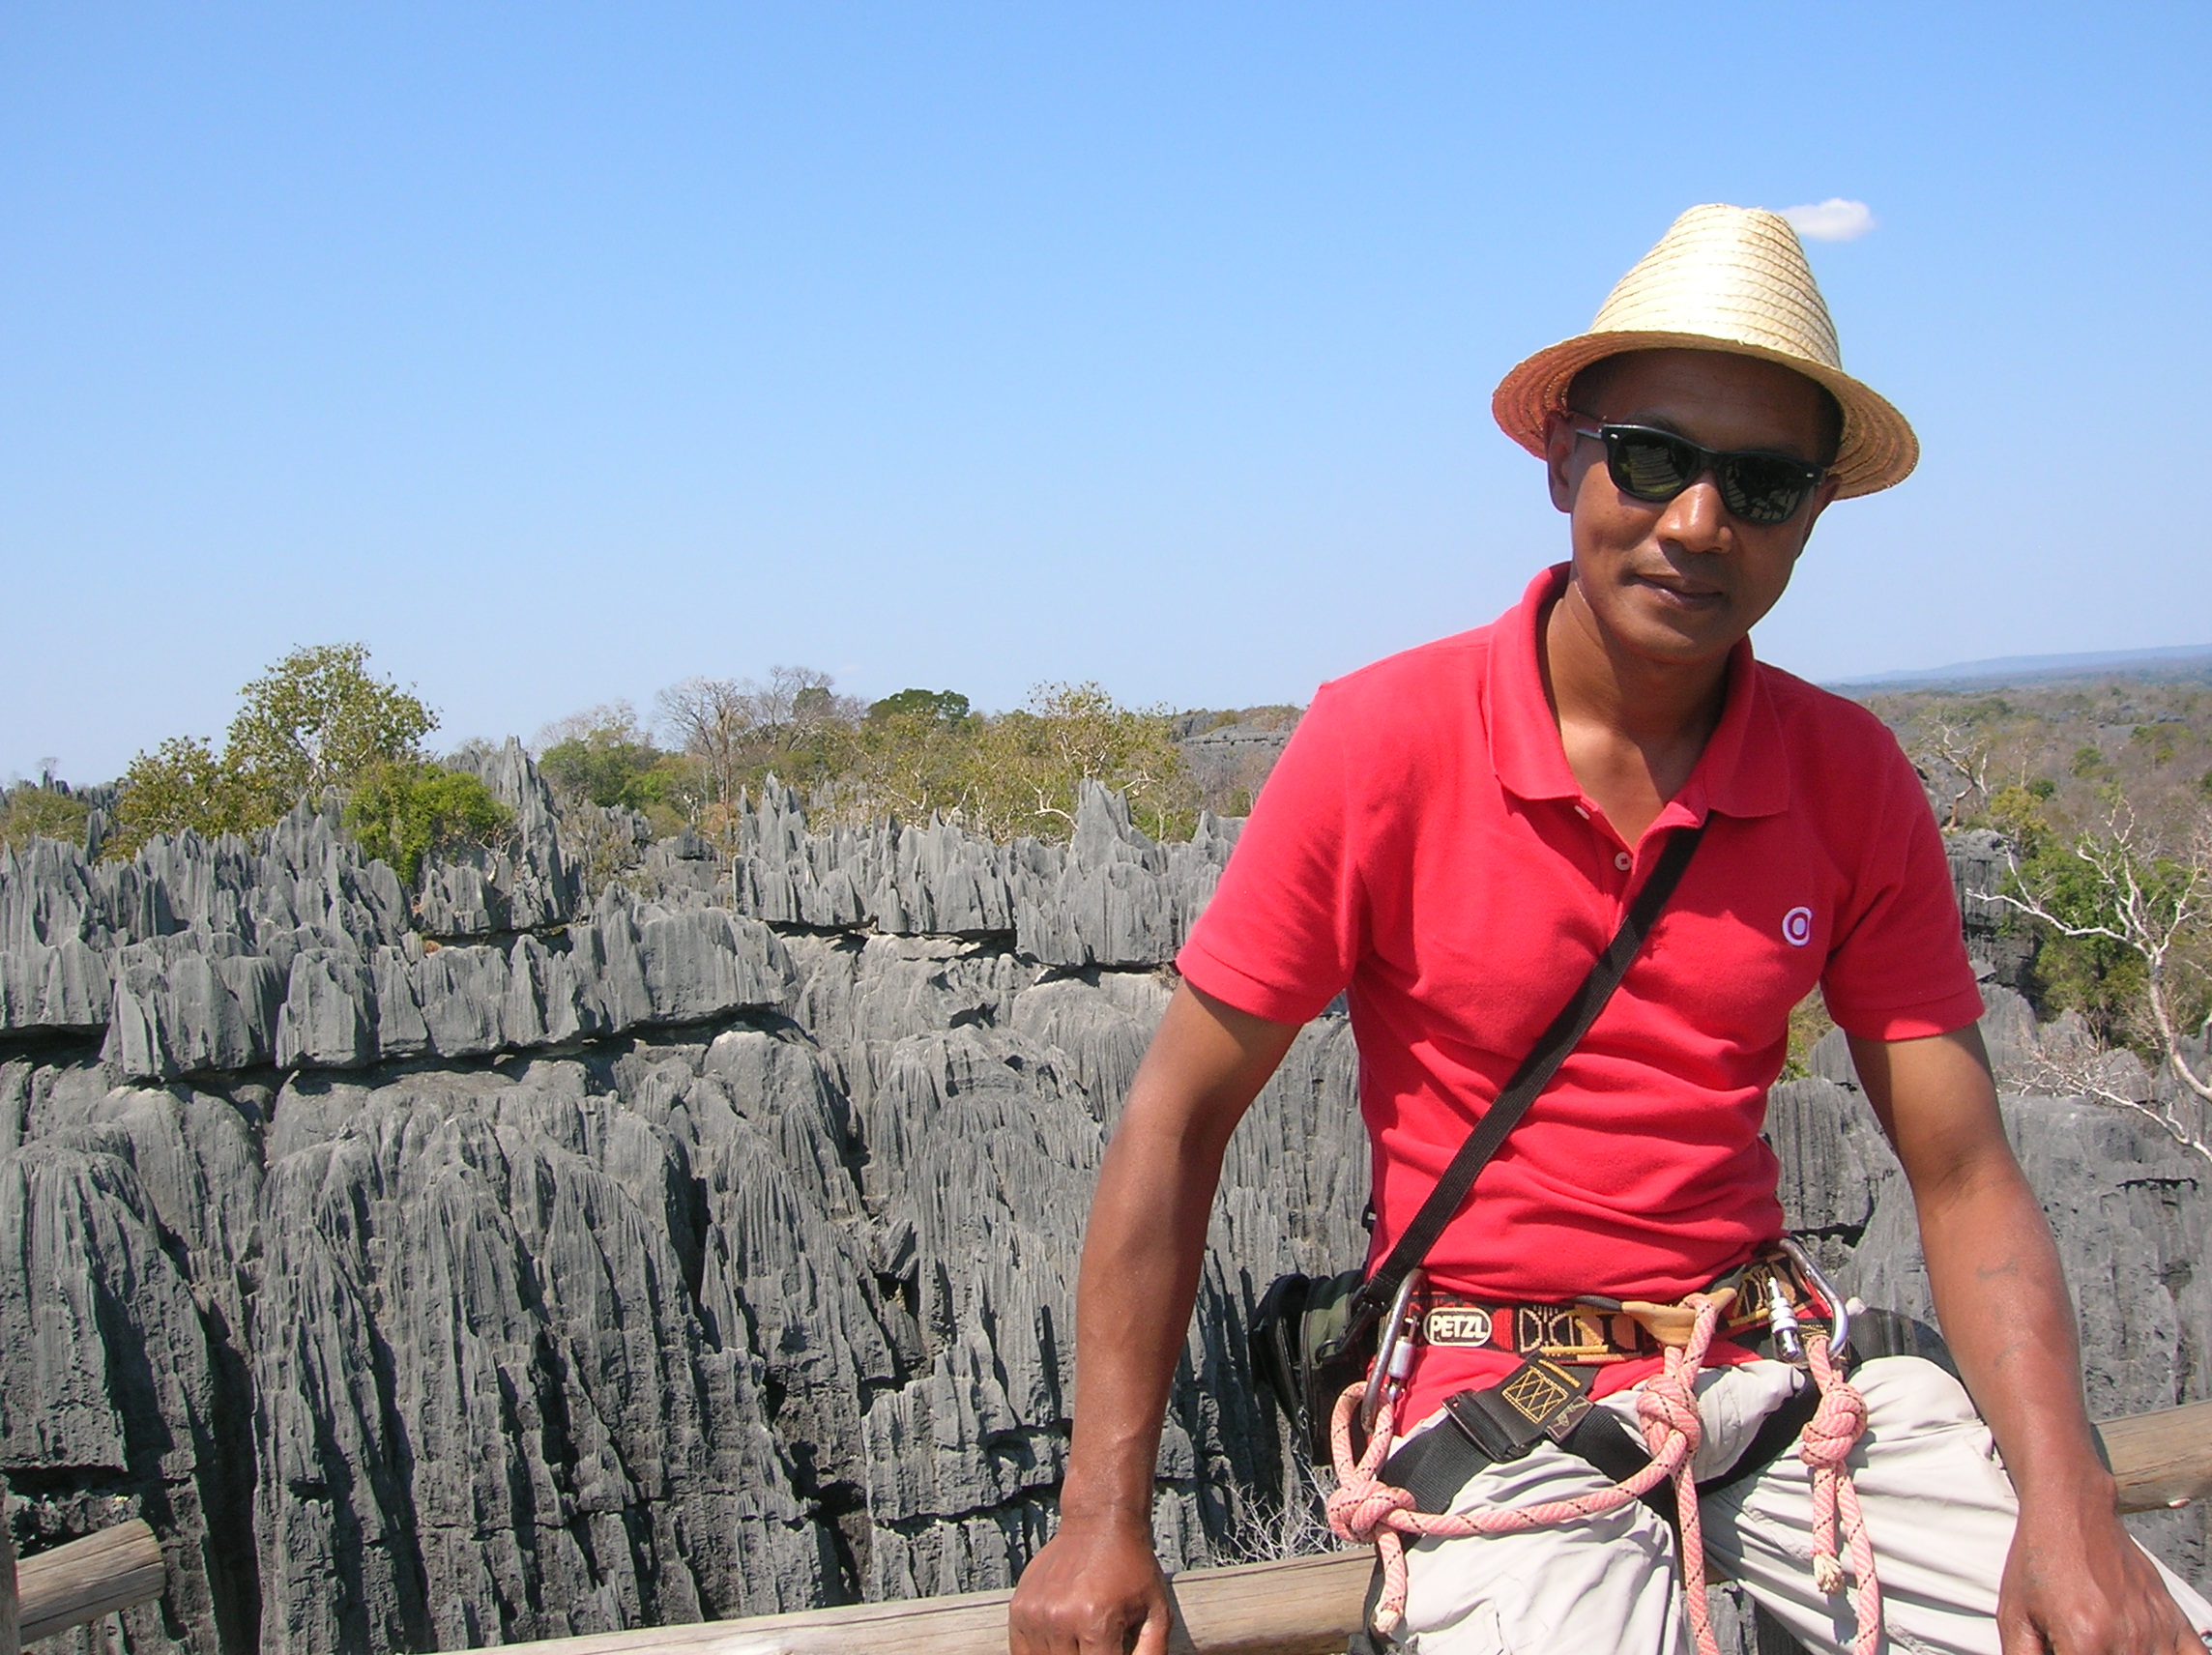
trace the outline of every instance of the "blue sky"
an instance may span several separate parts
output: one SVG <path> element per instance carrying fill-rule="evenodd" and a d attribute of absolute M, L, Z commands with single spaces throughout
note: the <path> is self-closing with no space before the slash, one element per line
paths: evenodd
<path fill-rule="evenodd" d="M 524 6 L 135 7 L 16 2 L 0 13 L 0 549 L 9 621 L 0 656 L 0 769 L 102 779 L 165 734 L 219 735 L 238 685 L 292 645 L 357 638 L 445 714 L 440 740 L 509 733 L 684 677 L 809 663 L 869 697 L 917 683 L 1006 707 L 1037 681 L 1097 678 L 1124 700 L 1196 707 L 1306 699 L 1315 682 L 1392 650 L 1491 619 L 1564 543 L 1536 468 L 1489 421 L 1489 391 L 1521 355 L 1584 327 L 1611 282 L 1691 203 L 1865 201 L 1877 226 L 1857 240 L 1810 244 L 1852 368 L 1916 421 L 1927 457 L 1903 488 L 1831 511 L 1759 645 L 1769 659 L 1822 680 L 1985 656 L 2212 642 L 2208 466 L 2192 425 L 2212 359 L 2206 275 L 2212 13 L 2192 7 Z"/>

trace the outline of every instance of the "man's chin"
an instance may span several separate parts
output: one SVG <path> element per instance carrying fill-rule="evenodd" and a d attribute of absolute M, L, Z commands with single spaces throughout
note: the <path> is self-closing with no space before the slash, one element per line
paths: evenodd
<path fill-rule="evenodd" d="M 1726 656 L 1741 634 L 1725 612 L 1703 616 L 1670 614 L 1661 616 L 1638 615 L 1614 631 L 1628 653 L 1661 666 L 1687 668 L 1704 665 Z"/>

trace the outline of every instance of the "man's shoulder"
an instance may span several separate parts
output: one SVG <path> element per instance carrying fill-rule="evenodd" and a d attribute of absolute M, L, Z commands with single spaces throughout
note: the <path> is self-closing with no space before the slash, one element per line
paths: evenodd
<path fill-rule="evenodd" d="M 1388 655 L 1322 684 L 1315 697 L 1317 711 L 1325 700 L 1342 716 L 1363 716 L 1387 724 L 1423 725 L 1436 707 L 1434 696 L 1482 692 L 1495 623 L 1429 642 Z"/>
<path fill-rule="evenodd" d="M 1886 758 L 1898 749 L 1893 733 L 1874 712 L 1859 703 L 1814 684 L 1762 660 L 1756 663 L 1763 688 L 1780 720 L 1786 738 L 1793 744 L 1816 741 L 1832 754 L 1838 749 L 1865 749 L 1870 755 Z"/>

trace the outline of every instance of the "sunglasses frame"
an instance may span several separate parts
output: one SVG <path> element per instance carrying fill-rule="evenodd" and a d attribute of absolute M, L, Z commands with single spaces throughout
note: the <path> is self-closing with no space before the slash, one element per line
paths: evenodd
<path fill-rule="evenodd" d="M 1674 431 L 1634 423 L 1603 421 L 1593 427 L 1578 423 L 1571 427 L 1577 436 L 1599 440 L 1606 449 L 1608 473 L 1615 486 L 1630 497 L 1648 504 L 1664 504 L 1679 496 L 1707 474 L 1712 474 L 1724 507 L 1739 520 L 1761 527 L 1777 527 L 1794 518 L 1817 490 L 1829 468 L 1786 453 L 1758 450 L 1711 450 Z M 1634 485 L 1620 457 L 1619 445 L 1626 438 L 1653 439 L 1688 452 L 1696 463 L 1680 485 L 1659 494 Z M 1738 508 L 1751 498 L 1736 468 L 1746 460 L 1780 465 L 1798 473 L 1800 492 L 1790 510 L 1779 517 L 1765 518 Z"/>

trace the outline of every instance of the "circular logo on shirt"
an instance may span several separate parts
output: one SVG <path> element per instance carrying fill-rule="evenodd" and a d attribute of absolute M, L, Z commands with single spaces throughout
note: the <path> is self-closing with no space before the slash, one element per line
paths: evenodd
<path fill-rule="evenodd" d="M 1786 913 L 1782 922 L 1782 933 L 1786 942 L 1794 946 L 1805 946 L 1811 940 L 1813 929 L 1813 913 L 1809 907 L 1798 906 Z"/>

